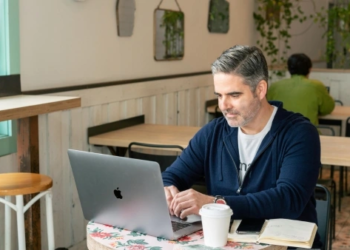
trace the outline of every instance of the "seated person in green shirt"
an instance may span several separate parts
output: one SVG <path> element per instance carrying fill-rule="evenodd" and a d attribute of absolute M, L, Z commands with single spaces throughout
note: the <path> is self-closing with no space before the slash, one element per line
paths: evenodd
<path fill-rule="evenodd" d="M 301 114 L 309 119 L 314 125 L 318 125 L 318 116 L 326 115 L 333 111 L 335 104 L 334 99 L 329 94 L 324 84 L 317 80 L 308 79 L 309 74 L 312 66 L 312 63 L 309 57 L 302 53 L 291 55 L 288 60 L 288 69 L 291 75 L 291 78 L 283 80 L 273 83 L 268 90 L 267 97 L 268 100 L 277 100 L 283 102 L 283 108 Z"/>

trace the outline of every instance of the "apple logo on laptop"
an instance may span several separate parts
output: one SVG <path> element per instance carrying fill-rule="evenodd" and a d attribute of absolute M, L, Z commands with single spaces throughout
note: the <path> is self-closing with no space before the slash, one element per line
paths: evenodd
<path fill-rule="evenodd" d="M 121 191 L 119 190 L 119 186 L 118 188 L 114 190 L 114 195 L 115 195 L 117 199 L 122 199 L 123 198 L 121 194 Z"/>

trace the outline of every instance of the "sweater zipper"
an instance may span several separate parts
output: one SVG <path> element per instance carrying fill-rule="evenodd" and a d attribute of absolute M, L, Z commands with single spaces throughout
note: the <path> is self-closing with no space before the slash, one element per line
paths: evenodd
<path fill-rule="evenodd" d="M 272 142 L 274 140 L 270 140 L 270 141 L 260 153 L 260 154 L 256 156 L 253 161 L 247 169 L 246 173 L 241 183 L 241 180 L 240 182 L 239 174 L 237 170 L 237 168 L 232 156 L 226 145 L 225 141 L 223 141 L 226 149 L 227 150 L 229 154 L 231 159 L 233 162 L 235 166 L 236 171 L 238 180 L 239 182 L 239 187 L 237 191 L 236 192 L 238 195 L 241 192 L 242 186 L 246 177 L 247 176 L 250 169 L 253 164 L 256 160 L 255 159 L 257 159 L 266 149 Z"/>
<path fill-rule="evenodd" d="M 238 173 L 236 165 L 234 160 L 229 150 L 228 149 L 228 148 L 224 140 L 223 141 L 223 142 L 228 153 L 234 165 L 236 171 L 239 184 L 239 189 L 235 192 L 238 193 L 239 193 L 241 189 L 241 182 L 239 177 L 239 173 Z"/>

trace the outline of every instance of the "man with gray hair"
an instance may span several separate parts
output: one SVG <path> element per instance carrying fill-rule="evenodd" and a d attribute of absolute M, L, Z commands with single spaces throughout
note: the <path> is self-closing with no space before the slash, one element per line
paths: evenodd
<path fill-rule="evenodd" d="M 265 58 L 261 50 L 255 47 L 237 45 L 223 52 L 221 56 L 212 64 L 212 70 L 214 81 L 214 91 L 218 98 L 218 105 L 224 116 L 214 120 L 207 124 L 194 136 L 189 145 L 177 159 L 162 175 L 170 214 L 183 218 L 191 214 L 198 214 L 201 207 L 205 204 L 216 202 L 228 204 L 233 211 L 233 219 L 254 218 L 262 218 L 266 219 L 279 218 L 293 219 L 318 223 L 315 207 L 314 190 L 317 181 L 320 165 L 320 142 L 319 135 L 315 127 L 301 115 L 284 110 L 281 102 L 268 102 L 266 96 L 268 85 L 268 70 Z M 191 189 L 191 186 L 204 175 L 208 194 L 203 194 Z M 314 247 L 320 247 L 319 235 L 314 240 Z"/>

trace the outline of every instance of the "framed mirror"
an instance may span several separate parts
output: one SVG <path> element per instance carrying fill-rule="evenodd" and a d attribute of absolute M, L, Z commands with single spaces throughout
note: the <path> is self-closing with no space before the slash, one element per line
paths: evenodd
<path fill-rule="evenodd" d="M 176 11 L 156 8 L 154 12 L 154 58 L 156 61 L 171 60 L 181 60 L 184 55 L 184 13 L 181 11 Z"/>
<path fill-rule="evenodd" d="M 132 36 L 133 32 L 134 24 L 134 15 L 136 7 L 135 6 L 135 0 L 117 0 L 116 10 L 117 24 L 117 30 L 118 36 L 124 37 L 128 37 Z"/>
<path fill-rule="evenodd" d="M 208 29 L 210 33 L 227 33 L 229 29 L 229 3 L 225 0 L 210 0 L 209 6 L 208 23 Z"/>

